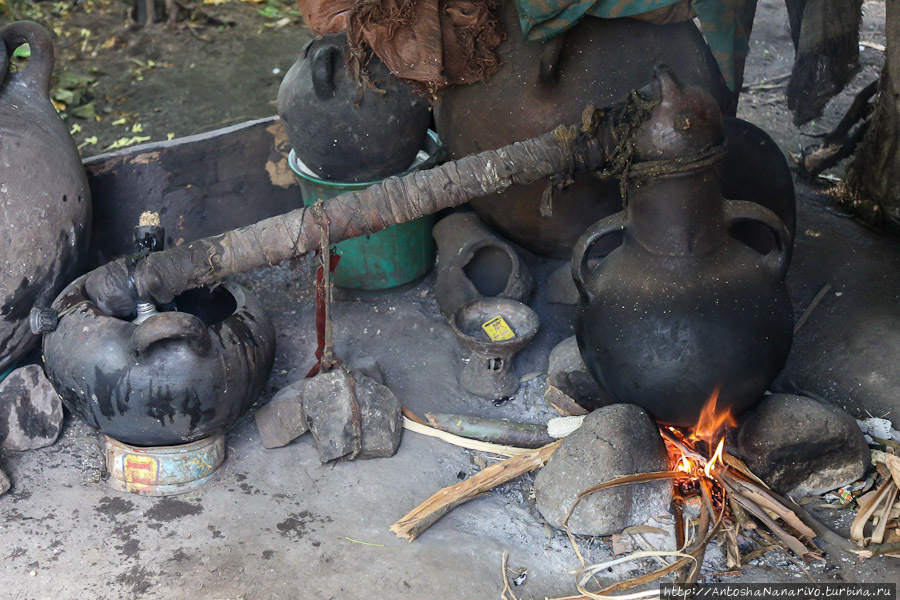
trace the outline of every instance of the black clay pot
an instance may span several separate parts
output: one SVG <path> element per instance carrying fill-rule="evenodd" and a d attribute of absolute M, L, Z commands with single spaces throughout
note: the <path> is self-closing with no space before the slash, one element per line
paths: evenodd
<path fill-rule="evenodd" d="M 54 61 L 53 46 L 47 32 L 36 23 L 19 20 L 0 29 L 0 75 L 3 79 L 0 89 L 0 373 L 38 343 L 39 338 L 31 333 L 28 322 L 29 310 L 35 305 L 47 306 L 76 275 L 81 258 L 85 255 L 89 242 L 91 211 L 91 198 L 84 170 L 76 147 L 66 127 L 49 100 L 49 83 Z M 32 54 L 26 67 L 19 73 L 8 72 L 8 57 L 19 45 L 28 42 Z"/>
<path fill-rule="evenodd" d="M 322 179 L 346 182 L 376 181 L 407 170 L 424 144 L 431 117 L 429 104 L 423 97 L 415 93 L 409 84 L 391 74 L 385 65 L 374 56 L 366 67 L 369 78 L 381 91 L 377 93 L 367 89 L 360 97 L 359 83 L 346 66 L 347 39 L 344 33 L 318 37 L 308 43 L 281 83 L 278 94 L 278 111 L 292 146 L 300 161 Z"/>
<path fill-rule="evenodd" d="M 581 297 L 575 329 L 580 351 L 590 372 L 617 402 L 638 404 L 664 423 L 682 426 L 696 425 L 701 409 L 718 389 L 718 407 L 739 412 L 758 401 L 784 365 L 792 342 L 793 311 L 784 280 L 789 263 L 791 236 L 787 226 L 771 211 L 752 202 L 723 200 L 714 163 L 698 159 L 677 173 L 641 168 L 641 162 L 682 158 L 692 160 L 724 139 L 720 109 L 707 94 L 696 88 L 681 89 L 670 71 L 656 74 L 663 98 L 639 132 L 625 210 L 596 223 L 577 241 L 572 261 L 573 275 Z M 586 265 L 590 248 L 605 238 L 621 239 L 621 243 L 591 270 Z M 768 231 L 768 245 L 760 244 L 760 231 Z M 752 241 L 745 234 L 754 227 L 757 235 Z"/>
<path fill-rule="evenodd" d="M 161 312 L 138 324 L 105 315 L 91 303 L 85 303 L 84 277 L 73 282 L 52 305 L 58 312 L 73 310 L 61 318 L 57 329 L 44 336 L 43 349 L 46 373 L 67 407 L 91 426 L 124 443 L 143 446 L 164 446 L 188 443 L 231 426 L 258 397 L 269 376 L 274 359 L 275 331 L 258 300 L 242 287 L 229 282 L 211 291 L 204 288 L 183 293 L 174 300 L 179 312 Z"/>

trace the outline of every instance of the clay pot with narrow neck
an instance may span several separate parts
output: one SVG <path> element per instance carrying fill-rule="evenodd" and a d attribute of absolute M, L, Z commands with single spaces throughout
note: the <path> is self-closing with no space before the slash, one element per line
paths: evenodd
<path fill-rule="evenodd" d="M 793 312 L 784 279 L 790 261 L 791 233 L 773 212 L 753 202 L 723 200 L 715 164 L 703 160 L 672 174 L 640 168 L 652 161 L 697 157 L 722 143 L 724 136 L 720 111 L 710 96 L 696 88 L 681 88 L 670 70 L 659 70 L 656 75 L 662 99 L 636 137 L 635 176 L 628 181 L 626 209 L 590 226 L 576 244 L 572 261 L 573 275 L 581 298 L 575 328 L 580 351 L 592 375 L 616 401 L 640 405 L 661 422 L 681 426 L 696 425 L 702 408 L 713 394 L 718 394 L 718 406 L 737 413 L 759 400 L 784 365 L 792 342 Z M 590 270 L 586 264 L 591 248 L 605 238 L 620 239 L 622 243 Z M 740 233 L 747 224 L 768 232 L 768 244 L 746 243 Z"/>
<path fill-rule="evenodd" d="M 35 305 L 47 306 L 76 275 L 79 264 L 89 245 L 91 210 L 90 192 L 81 159 L 66 126 L 50 102 L 49 85 L 54 62 L 54 51 L 49 35 L 39 24 L 19 20 L 0 29 L 0 164 L 0 373 L 39 342 L 39 337 L 31 333 L 28 321 L 30 309 Z M 18 72 L 8 71 L 8 56 L 23 43 L 29 43 L 31 55 L 25 68 Z"/>
<path fill-rule="evenodd" d="M 363 91 L 362 83 L 347 66 L 348 43 L 346 33 L 317 36 L 304 46 L 300 56 L 283 79 L 278 92 L 278 112 L 295 153 L 302 163 L 321 179 L 345 182 L 366 182 L 375 181 L 407 170 L 424 144 L 431 121 L 430 107 L 427 100 L 415 92 L 410 84 L 394 76 L 378 58 L 373 56 L 366 66 L 367 75 L 375 88 L 368 87 Z"/>

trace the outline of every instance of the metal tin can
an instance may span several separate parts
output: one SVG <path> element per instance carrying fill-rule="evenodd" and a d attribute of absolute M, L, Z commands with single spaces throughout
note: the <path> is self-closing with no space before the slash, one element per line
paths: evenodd
<path fill-rule="evenodd" d="M 225 458 L 224 432 L 219 432 L 211 436 L 184 445 L 152 447 L 129 446 L 105 435 L 105 452 L 107 468 L 110 474 L 109 484 L 115 490 L 150 496 L 165 496 L 182 494 L 197 489 L 214 476 Z"/>

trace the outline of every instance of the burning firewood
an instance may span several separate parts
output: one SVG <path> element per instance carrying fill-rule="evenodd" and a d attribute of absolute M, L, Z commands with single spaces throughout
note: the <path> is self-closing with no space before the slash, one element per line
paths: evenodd
<path fill-rule="evenodd" d="M 815 541 L 866 558 L 878 555 L 900 556 L 900 457 L 884 453 L 878 468 L 884 480 L 876 489 L 857 499 L 861 509 L 852 527 L 852 541 L 842 537 L 818 521 L 794 501 L 776 494 L 739 459 L 727 453 L 724 448 L 726 429 L 737 425 L 731 415 L 716 411 L 716 397 L 714 393 L 695 428 L 685 430 L 664 426 L 659 428 L 671 461 L 670 470 L 629 475 L 603 482 L 583 491 L 569 508 L 562 524 L 583 567 L 576 572 L 576 587 L 580 595 L 568 597 L 564 600 L 600 598 L 657 580 L 673 573 L 678 583 L 694 583 L 703 576 L 701 569 L 707 546 L 716 538 L 724 548 L 729 574 L 737 574 L 744 565 L 771 551 L 781 551 L 802 568 L 801 561 L 825 560 Z M 642 550 L 596 565 L 588 565 L 566 524 L 578 504 L 591 494 L 619 486 L 663 480 L 672 480 L 675 487 L 673 513 L 675 517 L 677 550 L 672 551 Z M 407 515 L 390 529 L 410 541 L 454 507 L 504 482 L 544 464 L 560 441 L 491 466 L 469 480 L 441 490 Z M 597 574 L 614 565 L 647 558 L 655 559 L 663 566 L 651 572 L 590 591 L 587 587 Z M 699 515 L 693 519 L 687 516 L 685 506 L 690 500 L 699 503 Z M 740 538 L 756 543 L 758 548 L 742 555 Z"/>

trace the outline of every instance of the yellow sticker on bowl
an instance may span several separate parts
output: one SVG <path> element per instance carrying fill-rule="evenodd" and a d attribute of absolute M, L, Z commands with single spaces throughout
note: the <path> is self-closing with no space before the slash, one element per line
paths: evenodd
<path fill-rule="evenodd" d="M 514 338 L 515 336 L 514 332 L 502 317 L 498 315 L 483 324 L 482 327 L 484 330 L 493 341 L 502 341 Z"/>

